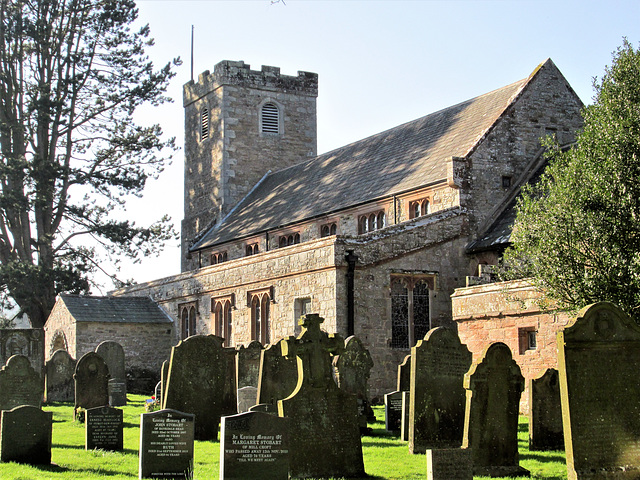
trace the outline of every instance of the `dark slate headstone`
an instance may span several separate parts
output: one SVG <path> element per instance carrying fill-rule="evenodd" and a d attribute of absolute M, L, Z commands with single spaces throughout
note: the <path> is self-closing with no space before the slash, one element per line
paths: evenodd
<path fill-rule="evenodd" d="M 74 414 L 77 418 L 77 412 L 79 408 L 88 409 L 108 405 L 109 400 L 108 387 L 109 372 L 107 366 L 102 358 L 94 352 L 88 352 L 79 359 L 74 376 L 75 384 L 75 403 Z"/>
<path fill-rule="evenodd" d="M 33 369 L 42 377 L 45 362 L 44 351 L 44 334 L 42 329 L 0 329 L 0 366 L 5 364 L 12 355 L 22 355 L 28 358 Z"/>
<path fill-rule="evenodd" d="M 370 372 L 374 365 L 369 352 L 358 337 L 354 336 L 350 336 L 345 341 L 345 349 L 340 355 L 334 356 L 333 361 L 336 379 L 339 388 L 348 393 L 356 395 L 358 400 L 359 414 L 359 422 L 361 433 L 367 433 L 368 429 L 367 424 L 368 420 L 375 421 L 375 417 L 371 408 L 369 400 L 369 382 Z"/>
<path fill-rule="evenodd" d="M 407 355 L 404 359 L 402 363 L 398 365 L 397 384 L 397 391 L 409 391 L 410 387 L 411 371 L 411 355 Z"/>
<path fill-rule="evenodd" d="M 237 348 L 236 356 L 237 362 L 237 370 L 236 374 L 237 380 L 237 389 L 239 389 L 247 386 L 258 387 L 260 363 L 260 356 L 263 348 L 260 342 L 256 341 L 253 341 L 246 347 L 242 345 Z"/>
<path fill-rule="evenodd" d="M 288 358 L 282 355 L 282 343 L 285 340 L 280 340 L 276 343 L 268 346 L 261 352 L 261 361 L 259 382 L 258 389 L 258 404 L 271 403 L 277 406 L 277 401 L 288 397 L 295 390 L 298 379 L 298 370 L 297 363 L 295 358 Z"/>
<path fill-rule="evenodd" d="M 85 450 L 100 449 L 114 451 L 121 451 L 123 448 L 123 410 L 107 406 L 87 409 L 85 413 Z"/>
<path fill-rule="evenodd" d="M 36 465 L 47 465 L 51 463 L 52 412 L 45 412 L 35 406 L 22 406 L 0 412 L 0 461 L 24 463 Z"/>
<path fill-rule="evenodd" d="M 459 448 L 462 443 L 464 428 L 465 402 L 464 376 L 470 368 L 473 356 L 466 346 L 462 344 L 456 332 L 447 328 L 439 327 L 431 330 L 412 348 L 411 361 L 411 375 L 409 413 L 409 449 L 412 454 L 424 453 L 429 449 Z"/>
<path fill-rule="evenodd" d="M 401 421 L 400 440 L 408 442 L 409 440 L 409 430 L 410 408 L 410 391 L 402 391 L 401 393 L 402 397 L 401 402 Z"/>
<path fill-rule="evenodd" d="M 429 449 L 426 451 L 427 465 L 427 480 L 473 480 L 471 449 L 466 449 L 455 448 L 453 449 Z"/>
<path fill-rule="evenodd" d="M 564 450 L 564 442 L 559 378 L 558 371 L 550 368 L 539 378 L 529 380 L 529 404 L 530 408 L 529 421 L 529 450 Z"/>
<path fill-rule="evenodd" d="M 637 378 L 640 367 L 640 328 L 632 319 L 613 304 L 603 302 L 586 307 L 558 335 L 558 359 L 568 480 L 587 478 L 614 479 L 622 478 L 622 470 L 627 478 L 640 478 L 640 383 Z M 598 476 L 593 476 L 590 472 L 596 472 Z"/>
<path fill-rule="evenodd" d="M 139 478 L 186 479 L 193 478 L 194 446 L 194 415 L 166 409 L 150 413 L 141 414 L 139 461 Z"/>
<path fill-rule="evenodd" d="M 50 359 L 46 363 L 45 372 L 45 402 L 70 402 L 74 400 L 74 381 L 73 377 L 76 367 L 76 360 L 72 358 L 66 350 L 57 350 Z"/>
<path fill-rule="evenodd" d="M 530 472 L 519 466 L 518 441 L 517 436 L 520 395 L 524 389 L 524 379 L 507 345 L 499 342 L 491 345 L 485 349 L 479 363 L 474 364 L 465 376 L 464 385 L 467 391 L 464 438 L 462 448 L 472 448 L 473 474 L 481 476 L 528 476 Z"/>
<path fill-rule="evenodd" d="M 114 341 L 104 341 L 96 347 L 95 352 L 100 355 L 107 365 L 111 377 L 108 384 L 109 396 L 109 404 L 112 406 L 123 406 L 127 404 L 126 391 L 125 353 L 123 347 L 118 343 Z"/>
<path fill-rule="evenodd" d="M 220 453 L 220 480 L 243 480 L 250 479 L 273 480 L 287 480 L 289 469 L 289 447 L 287 427 L 287 419 L 261 412 L 247 412 L 231 416 L 222 417 Z"/>
<path fill-rule="evenodd" d="M 279 415 L 288 418 L 292 427 L 289 432 L 290 448 L 290 475 L 294 478 L 325 477 L 356 477 L 365 476 L 360 433 L 358 422 L 357 400 L 355 395 L 348 394 L 338 388 L 332 376 L 331 354 L 340 354 L 345 345 L 339 335 L 329 335 L 320 329 L 320 324 L 325 320 L 316 314 L 308 314 L 302 318 L 302 332 L 298 339 L 290 336 L 283 344 L 283 354 L 297 358 L 299 369 L 298 375 L 299 379 L 298 386 L 290 397 L 278 401 Z"/>
<path fill-rule="evenodd" d="M 250 407 L 251 407 L 257 404 L 256 400 L 257 396 L 257 388 L 252 386 L 244 386 L 246 387 L 239 388 L 237 392 L 237 409 L 238 413 L 243 413 L 249 411 Z"/>
<path fill-rule="evenodd" d="M 385 429 L 396 434 L 399 434 L 401 429 L 402 407 L 402 392 L 396 391 L 384 395 L 385 411 Z"/>
<path fill-rule="evenodd" d="M 29 405 L 37 407 L 41 407 L 44 389 L 43 380 L 40 375 L 31 366 L 29 359 L 22 355 L 15 355 L 10 357 L 5 366 L 0 369 L 0 410 L 10 410 L 16 407 L 24 405 Z"/>
<path fill-rule="evenodd" d="M 230 365 L 222 347 L 223 338 L 212 335 L 195 335 L 181 341 L 172 351 L 167 384 L 163 401 L 163 408 L 191 413 L 196 415 L 195 427 L 195 439 L 200 440 L 216 440 L 218 436 L 218 430 L 220 418 L 223 414 L 224 390 L 228 375 L 233 378 L 233 374 L 227 370 Z"/>

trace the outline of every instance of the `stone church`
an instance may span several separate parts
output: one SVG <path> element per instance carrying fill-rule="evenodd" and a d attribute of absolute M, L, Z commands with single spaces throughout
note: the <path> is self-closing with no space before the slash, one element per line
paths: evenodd
<path fill-rule="evenodd" d="M 174 343 L 192 334 L 213 334 L 223 337 L 227 346 L 247 345 L 254 339 L 266 344 L 298 332 L 297 320 L 303 313 L 318 313 L 325 318 L 324 330 L 359 337 L 372 354 L 371 395 L 379 396 L 395 388 L 396 367 L 430 328 L 437 326 L 457 327 L 452 315 L 451 294 L 482 266 L 496 263 L 509 238 L 503 234 L 505 214 L 522 186 L 539 171 L 544 162 L 540 138 L 553 133 L 561 144 L 571 144 L 581 123 L 582 102 L 550 59 L 520 81 L 318 156 L 316 104 L 319 76 L 305 71 L 292 76 L 281 74 L 279 68 L 267 66 L 255 71 L 242 61 L 223 61 L 184 86 L 185 135 L 184 218 L 182 222 L 182 273 L 115 291 L 114 296 L 150 296 L 175 320 Z"/>

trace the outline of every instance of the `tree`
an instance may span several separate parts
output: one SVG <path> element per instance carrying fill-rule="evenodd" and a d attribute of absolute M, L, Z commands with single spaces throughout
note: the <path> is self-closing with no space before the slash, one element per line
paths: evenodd
<path fill-rule="evenodd" d="M 148 227 L 140 227 L 128 221 L 115 219 L 112 212 L 122 210 L 128 195 L 140 196 L 147 179 L 158 174 L 169 159 L 165 157 L 166 148 L 173 152 L 173 139 L 163 140 L 159 125 L 139 126 L 133 119 L 134 111 L 143 104 L 157 105 L 169 100 L 163 95 L 173 74 L 171 63 L 156 71 L 145 53 L 145 47 L 152 45 L 148 26 L 131 30 L 138 13 L 133 0 L 0 0 L 0 290 L 14 300 L 29 317 L 34 327 L 42 328 L 59 292 L 88 293 L 92 275 L 106 258 L 128 258 L 134 261 L 157 250 L 175 233 L 165 217 Z"/>
<path fill-rule="evenodd" d="M 511 238 L 512 247 L 506 251 L 504 260 L 511 278 L 530 276 L 535 285 L 562 308 L 573 311 L 593 302 L 606 300 L 615 303 L 640 322 L 640 53 L 625 39 L 623 45 L 614 53 L 611 67 L 607 67 L 601 81 L 594 79 L 594 103 L 584 109 L 584 127 L 578 135 L 576 147 L 565 152 L 555 148 L 550 149 L 548 166 L 538 183 L 524 189 L 518 205 L 516 220 Z"/>

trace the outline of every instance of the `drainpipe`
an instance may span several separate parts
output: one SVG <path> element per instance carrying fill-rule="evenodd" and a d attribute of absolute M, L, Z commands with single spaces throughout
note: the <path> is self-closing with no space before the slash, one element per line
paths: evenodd
<path fill-rule="evenodd" d="M 348 266 L 346 277 L 347 281 L 347 337 L 354 335 L 355 318 L 354 299 L 354 276 L 355 268 L 358 257 L 353 250 L 347 250 L 347 254 L 345 256 Z"/>

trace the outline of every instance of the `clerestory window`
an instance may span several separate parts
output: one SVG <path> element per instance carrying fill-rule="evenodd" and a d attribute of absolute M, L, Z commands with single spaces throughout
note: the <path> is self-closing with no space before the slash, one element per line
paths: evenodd
<path fill-rule="evenodd" d="M 279 241 L 279 247 L 284 247 L 293 245 L 301 243 L 300 242 L 300 238 L 301 238 L 299 233 L 294 233 L 292 234 L 280 236 Z"/>
<path fill-rule="evenodd" d="M 427 215 L 430 211 L 430 205 L 429 200 L 425 198 L 425 199 L 416 200 L 409 203 L 409 218 L 417 218 L 421 216 Z"/>
<path fill-rule="evenodd" d="M 326 237 L 337 234 L 337 224 L 334 222 L 326 224 L 325 224 L 321 226 L 321 238 Z"/>
<path fill-rule="evenodd" d="M 386 216 L 384 210 L 374 212 L 364 215 L 360 215 L 358 218 L 358 233 L 362 234 L 381 229 L 386 226 Z"/>

